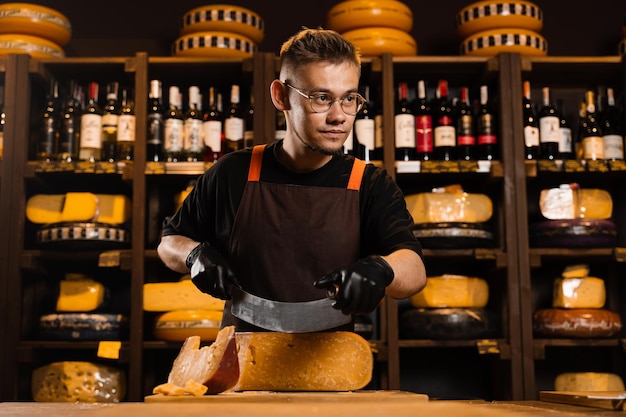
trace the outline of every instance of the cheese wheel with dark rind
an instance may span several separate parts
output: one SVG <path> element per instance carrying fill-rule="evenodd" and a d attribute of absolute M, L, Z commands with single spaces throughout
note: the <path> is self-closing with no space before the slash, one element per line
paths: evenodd
<path fill-rule="evenodd" d="M 543 56 L 547 55 L 548 46 L 545 38 L 536 32 L 526 30 L 517 28 L 500 28 L 479 32 L 469 36 L 462 41 L 460 48 L 461 55 L 476 56 L 494 56 L 500 53 L 518 53 L 523 56 Z"/>
<path fill-rule="evenodd" d="M 326 19 L 327 28 L 341 33 L 349 30 L 366 27 L 387 27 L 408 32 L 413 28 L 413 14 L 411 9 L 404 2 L 393 0 L 349 0 L 340 2 L 334 6 L 328 11 Z"/>
<path fill-rule="evenodd" d="M 618 334 L 622 326 L 620 316 L 616 313 L 606 309 L 572 309 L 549 308 L 536 311 L 533 316 L 533 329 L 536 336 L 544 337 L 588 338 L 605 338 L 614 336 Z"/>
<path fill-rule="evenodd" d="M 179 37 L 172 45 L 172 55 L 176 56 L 191 57 L 208 57 L 231 58 L 247 58 L 252 56 L 257 50 L 257 46 L 253 41 L 246 37 L 235 33 L 214 31 L 207 31 L 205 32 L 197 32 Z"/>
<path fill-rule="evenodd" d="M 367 56 L 378 56 L 384 53 L 390 53 L 396 56 L 413 56 L 417 55 L 417 43 L 413 37 L 409 34 L 400 30 L 384 27 L 368 27 L 366 28 L 361 28 L 348 31 L 341 33 L 345 38 L 359 48 L 362 55 Z"/>
<path fill-rule="evenodd" d="M 64 46 L 70 41 L 72 30 L 70 21 L 66 16 L 54 9 L 36 4 L 15 2 L 0 4 L 0 34 L 7 34 L 16 33 L 35 36 L 43 38 L 59 46 Z"/>
<path fill-rule="evenodd" d="M 42 59 L 57 58 L 63 58 L 65 55 L 64 51 L 59 45 L 41 37 L 18 33 L 0 34 L 0 56 L 4 56 L 10 54 L 27 54 L 34 58 Z"/>
<path fill-rule="evenodd" d="M 404 311 L 399 318 L 399 330 L 401 339 L 426 339 L 459 340 L 478 339 L 495 337 L 497 328 L 495 315 L 492 311 L 482 308 L 413 308 Z"/>
<path fill-rule="evenodd" d="M 504 2 L 502 1 L 487 0 L 473 3 L 461 9 L 456 15 L 457 35 L 462 39 L 479 32 L 492 29 L 505 28 L 518 28 L 538 32 L 542 31 L 543 25 L 543 13 L 540 7 L 531 2 L 522 0 L 516 0 Z"/>
<path fill-rule="evenodd" d="M 226 4 L 212 4 L 195 8 L 185 13 L 181 20 L 180 36 L 197 32 L 210 31 L 217 31 L 230 32 L 242 35 L 248 38 L 258 44 L 262 42 L 264 38 L 264 21 L 259 14 L 249 9 L 238 6 Z"/>
<path fill-rule="evenodd" d="M 155 322 L 153 332 L 154 337 L 159 340 L 170 341 L 184 341 L 191 336 L 199 336 L 202 341 L 214 341 L 220 329 L 223 312 L 222 310 L 177 310 L 164 313 L 158 316 Z"/>

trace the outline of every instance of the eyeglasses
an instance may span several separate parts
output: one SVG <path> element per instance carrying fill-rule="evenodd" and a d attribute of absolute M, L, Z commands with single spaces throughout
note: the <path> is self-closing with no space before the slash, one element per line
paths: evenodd
<path fill-rule="evenodd" d="M 319 92 L 311 94 L 307 94 L 286 82 L 283 84 L 294 90 L 302 96 L 309 99 L 311 110 L 316 113 L 322 113 L 327 112 L 335 101 L 339 101 L 342 110 L 348 115 L 356 115 L 361 108 L 362 108 L 366 101 L 364 97 L 357 93 L 352 93 L 340 98 L 336 98 L 324 92 Z"/>

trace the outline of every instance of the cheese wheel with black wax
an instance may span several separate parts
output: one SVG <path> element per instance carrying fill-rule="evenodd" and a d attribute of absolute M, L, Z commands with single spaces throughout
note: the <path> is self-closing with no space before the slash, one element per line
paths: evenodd
<path fill-rule="evenodd" d="M 87 313 L 56 313 L 41 316 L 39 322 L 39 334 L 42 339 L 55 340 L 119 340 L 126 337 L 128 326 L 128 318 L 121 314 Z"/>
<path fill-rule="evenodd" d="M 264 21 L 259 14 L 249 9 L 235 5 L 225 4 L 211 4 L 194 8 L 183 15 L 181 22 L 180 35 L 182 36 L 197 32 L 214 31 L 230 32 L 244 36 L 257 44 L 261 43 L 264 38 Z"/>
<path fill-rule="evenodd" d="M 229 58 L 246 58 L 250 57 L 257 52 L 257 45 L 250 39 L 244 36 L 235 33 L 219 31 L 206 31 L 202 32 L 196 32 L 181 36 L 172 44 L 172 55 L 186 57 L 206 57 Z"/>
<path fill-rule="evenodd" d="M 159 340 L 170 341 L 184 341 L 191 336 L 199 336 L 202 341 L 214 341 L 219 331 L 223 314 L 223 310 L 213 310 L 196 309 L 192 310 L 177 310 L 164 313 L 157 317 L 154 325 L 153 332 L 154 337 Z"/>
<path fill-rule="evenodd" d="M 561 337 L 572 338 L 606 338 L 616 336 L 620 332 L 622 325 L 620 316 L 616 313 L 606 309 L 576 309 L 548 308 L 536 311 L 533 316 L 533 329 L 536 336 L 543 337 L 553 337 L 557 338 Z"/>
<path fill-rule="evenodd" d="M 493 312 L 484 308 L 414 308 L 403 311 L 399 318 L 399 334 L 402 339 L 428 339 L 459 340 L 478 339 L 495 337 L 497 330 L 497 320 Z"/>
<path fill-rule="evenodd" d="M 462 308 L 481 308 L 487 305 L 489 297 L 489 288 L 486 280 L 481 278 L 450 274 L 443 274 L 445 275 L 428 277 L 426 285 L 422 291 L 410 297 L 410 302 L 413 307 L 420 308 L 439 308 L 443 307 Z"/>
<path fill-rule="evenodd" d="M 579 219 L 550 220 L 531 223 L 529 227 L 529 238 L 531 246 L 536 247 L 553 247 L 576 248 L 605 247 L 611 247 L 615 246 L 617 239 L 617 226 L 613 221 L 607 220 Z"/>
<path fill-rule="evenodd" d="M 343 37 L 358 47 L 362 55 L 367 56 L 378 56 L 385 53 L 389 53 L 396 56 L 413 56 L 417 55 L 417 43 L 411 35 L 401 30 L 385 27 L 368 27 L 350 30 L 342 33 Z"/>
<path fill-rule="evenodd" d="M 489 224 L 485 223 L 451 222 L 440 222 L 436 223 L 424 223 L 414 224 L 413 235 L 418 238 L 424 248 L 434 248 L 438 249 L 451 248 L 488 248 L 493 247 L 495 242 L 493 233 L 490 228 Z"/>
<path fill-rule="evenodd" d="M 16 2 L 0 4 L 0 34 L 9 34 L 16 33 L 33 36 L 45 39 L 61 47 L 66 45 L 70 40 L 72 32 L 71 24 L 68 18 L 57 10 L 37 4 Z"/>
<path fill-rule="evenodd" d="M 518 28 L 538 32 L 542 31 L 543 23 L 543 14 L 542 9 L 535 4 L 531 2 L 523 0 L 514 0 L 505 2 L 496 0 L 487 0 L 473 3 L 461 9 L 456 15 L 457 35 L 462 39 L 479 32 L 492 29 L 503 28 Z"/>
<path fill-rule="evenodd" d="M 340 2 L 331 8 L 328 12 L 326 18 L 326 24 L 327 28 L 341 33 L 349 30 L 366 27 L 387 27 L 397 29 L 408 33 L 413 28 L 413 14 L 411 8 L 401 1 L 393 0 L 349 0 Z"/>
<path fill-rule="evenodd" d="M 597 372 L 566 372 L 558 375 L 555 379 L 555 391 L 624 391 L 625 387 L 622 378 L 618 375 L 613 373 Z"/>
<path fill-rule="evenodd" d="M 92 222 L 63 222 L 43 225 L 37 232 L 37 243 L 42 246 L 69 249 L 92 249 L 119 248 L 128 246 L 130 239 L 128 231 L 123 227 L 109 224 Z"/>
<path fill-rule="evenodd" d="M 460 51 L 461 55 L 476 56 L 495 56 L 500 53 L 517 53 L 523 56 L 547 56 L 548 47 L 546 39 L 538 33 L 518 28 L 499 28 L 479 32 L 469 36 L 463 40 L 460 46 Z"/>

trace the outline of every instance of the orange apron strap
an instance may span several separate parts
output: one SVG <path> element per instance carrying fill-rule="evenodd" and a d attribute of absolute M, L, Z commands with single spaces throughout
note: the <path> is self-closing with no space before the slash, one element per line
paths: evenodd
<path fill-rule="evenodd" d="M 366 164 L 365 162 L 359 159 L 355 158 L 348 184 L 347 189 L 352 190 L 359 191 Z"/>
<path fill-rule="evenodd" d="M 249 170 L 248 177 L 248 181 L 258 182 L 260 179 L 260 175 L 263 157 L 265 146 L 267 145 L 263 144 L 262 145 L 258 145 L 253 148 L 252 153 Z"/>

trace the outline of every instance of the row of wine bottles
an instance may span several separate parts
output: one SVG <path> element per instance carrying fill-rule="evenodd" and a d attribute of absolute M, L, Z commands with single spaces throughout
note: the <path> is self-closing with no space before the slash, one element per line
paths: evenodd
<path fill-rule="evenodd" d="M 598 92 L 588 89 L 578 104 L 577 126 L 572 127 L 564 108 L 563 100 L 552 100 L 550 87 L 543 87 L 541 91 L 542 95 L 540 104 L 532 101 L 530 81 L 523 81 L 524 144 L 526 159 L 555 160 L 624 160 L 624 149 L 623 112 L 617 105 L 613 88 L 598 88 Z"/>

